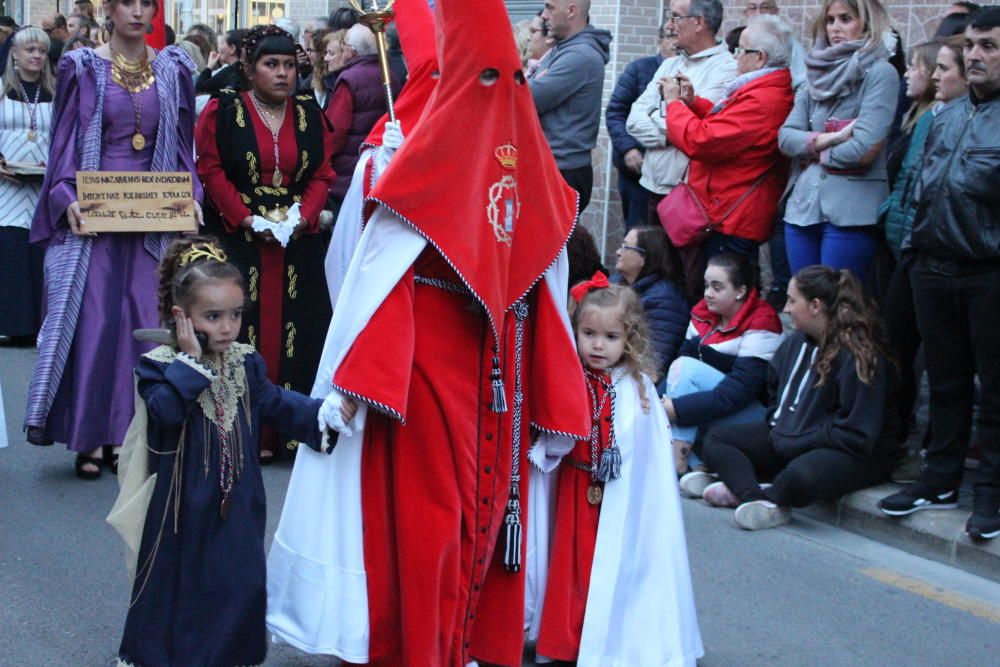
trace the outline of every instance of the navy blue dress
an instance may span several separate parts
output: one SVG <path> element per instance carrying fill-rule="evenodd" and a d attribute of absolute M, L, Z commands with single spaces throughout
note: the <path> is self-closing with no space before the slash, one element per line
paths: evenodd
<path fill-rule="evenodd" d="M 138 389 L 149 415 L 148 439 L 150 472 L 158 475 L 146 518 L 138 559 L 138 567 L 119 655 L 121 662 L 138 667 L 231 667 L 262 664 L 266 656 L 265 493 L 258 457 L 261 419 L 317 450 L 322 442 L 316 419 L 322 401 L 280 388 L 269 381 L 263 359 L 249 345 L 232 344 L 220 375 L 227 378 L 227 388 L 189 358 L 178 358 L 172 348 L 161 347 L 143 356 L 137 368 Z M 228 425 L 232 466 L 223 460 L 219 428 L 211 421 L 217 416 Z M 221 509 L 226 478 L 222 469 L 233 469 L 227 518 L 223 519 Z M 228 400 L 212 401 L 214 396 L 230 395 Z"/>

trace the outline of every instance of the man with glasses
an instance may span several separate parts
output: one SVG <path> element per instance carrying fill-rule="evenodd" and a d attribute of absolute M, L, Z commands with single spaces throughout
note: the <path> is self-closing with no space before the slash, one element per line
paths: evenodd
<path fill-rule="evenodd" d="M 555 44 L 544 57 L 528 81 L 542 128 L 563 178 L 579 193 L 579 213 L 583 212 L 590 200 L 593 184 L 591 153 L 596 144 L 600 121 L 605 67 L 610 58 L 609 47 L 612 37 L 610 31 L 597 29 L 589 24 L 590 0 L 545 0 L 542 17 Z"/>
<path fill-rule="evenodd" d="M 658 54 L 640 58 L 628 64 L 618 80 L 607 106 L 605 119 L 613 150 L 612 158 L 619 175 L 618 184 L 624 219 L 627 230 L 635 226 L 645 224 L 648 216 L 648 195 L 639 183 L 645 147 L 642 143 L 628 133 L 626 126 L 628 115 L 633 104 L 645 89 L 664 60 L 676 55 L 676 34 L 671 25 L 665 21 L 658 31 Z"/>
<path fill-rule="evenodd" d="M 649 194 L 648 221 L 652 224 L 660 224 L 654 207 L 683 179 L 688 165 L 688 158 L 669 144 L 666 129 L 666 108 L 663 103 L 662 86 L 682 75 L 686 76 L 698 96 L 716 102 L 723 96 L 725 84 L 737 76 L 737 65 L 726 45 L 718 42 L 716 36 L 722 24 L 723 10 L 720 0 L 671 0 L 666 24 L 676 32 L 678 55 L 663 62 L 644 91 L 632 106 L 626 126 L 629 133 L 647 148 L 642 164 L 640 184 Z"/>
<path fill-rule="evenodd" d="M 47 33 L 50 39 L 50 44 L 48 53 L 51 66 L 54 72 L 58 69 L 58 63 L 63 49 L 64 43 L 70 38 L 66 18 L 61 14 L 55 13 L 45 17 L 41 23 L 42 30 Z"/>

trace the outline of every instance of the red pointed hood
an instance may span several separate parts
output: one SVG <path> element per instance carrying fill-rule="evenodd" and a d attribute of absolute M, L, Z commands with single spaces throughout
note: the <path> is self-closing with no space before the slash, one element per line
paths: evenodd
<path fill-rule="evenodd" d="M 395 112 L 405 135 L 413 128 L 420 116 L 437 83 L 438 59 L 435 32 L 435 20 L 427 0 L 397 0 L 393 8 L 401 46 L 408 68 L 407 80 L 395 104 Z M 381 147 L 385 121 L 389 121 L 387 113 L 375 123 L 364 144 Z"/>
<path fill-rule="evenodd" d="M 436 247 L 485 307 L 495 328 L 506 310 L 527 293 L 558 256 L 575 224 L 578 197 L 562 178 L 541 129 L 531 94 L 521 71 L 511 25 L 502 0 L 437 0 L 441 50 L 440 79 L 419 122 L 408 132 L 404 126 L 405 141 L 368 197 L 397 213 Z"/>

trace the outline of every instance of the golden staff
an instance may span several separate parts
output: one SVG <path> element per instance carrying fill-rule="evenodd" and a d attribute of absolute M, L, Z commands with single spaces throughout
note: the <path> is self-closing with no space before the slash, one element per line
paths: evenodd
<path fill-rule="evenodd" d="M 396 122 L 391 78 L 385 33 L 387 25 L 393 20 L 394 14 L 392 10 L 395 0 L 387 0 L 383 7 L 379 8 L 379 0 L 370 0 L 371 8 L 366 11 L 362 5 L 363 0 L 350 0 L 350 3 L 358 15 L 359 22 L 370 28 L 375 35 L 383 85 L 385 90 L 389 117 L 391 122 Z"/>

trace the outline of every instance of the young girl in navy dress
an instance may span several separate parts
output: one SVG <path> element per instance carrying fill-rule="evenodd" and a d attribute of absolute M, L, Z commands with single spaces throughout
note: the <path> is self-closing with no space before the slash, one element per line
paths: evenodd
<path fill-rule="evenodd" d="M 258 460 L 260 424 L 263 419 L 319 451 L 330 451 L 317 417 L 322 401 L 276 387 L 268 380 L 265 365 L 252 346 L 237 343 L 245 299 L 242 277 L 210 237 L 188 237 L 173 242 L 160 265 L 160 317 L 175 326 L 176 347 L 163 345 L 142 356 L 136 371 L 138 399 L 122 457 L 122 491 L 109 519 L 126 538 L 126 555 L 134 580 L 118 665 L 149 667 L 230 667 L 261 664 L 266 657 L 265 492 Z"/>
<path fill-rule="evenodd" d="M 609 283 L 602 273 L 570 291 L 578 305 L 572 318 L 587 382 L 593 425 L 589 440 L 579 440 L 559 466 L 553 541 L 537 648 L 538 655 L 583 666 L 693 665 L 703 651 L 696 617 L 671 444 L 670 428 L 649 375 L 648 338 L 641 305 L 633 289 Z M 543 468 L 543 463 L 533 449 L 531 460 Z"/>

